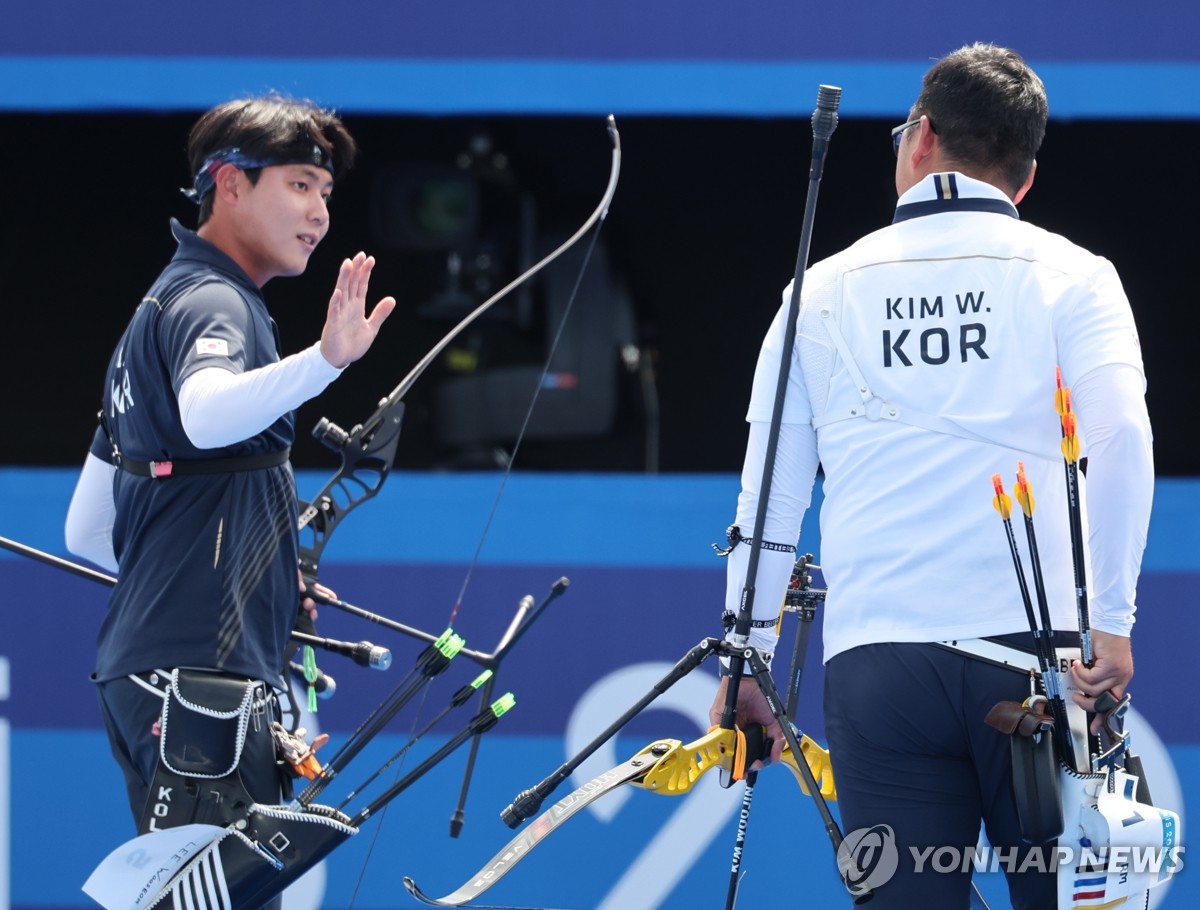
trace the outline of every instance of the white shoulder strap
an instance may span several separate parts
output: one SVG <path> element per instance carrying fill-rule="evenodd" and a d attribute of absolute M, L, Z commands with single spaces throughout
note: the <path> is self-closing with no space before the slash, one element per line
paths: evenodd
<path fill-rule="evenodd" d="M 830 306 L 825 305 L 818 310 L 821 320 L 834 344 L 840 357 L 854 382 L 861 401 L 860 405 L 842 412 L 826 410 L 821 416 L 812 418 L 812 426 L 817 430 L 832 423 L 855 418 L 896 421 L 938 433 L 994 445 L 1009 445 L 980 435 L 946 418 L 926 413 L 890 402 L 875 394 L 854 357 Z M 1046 457 L 1041 453 L 1025 452 L 1029 456 Z M 831 357 L 829 369 L 832 373 L 833 361 Z"/>

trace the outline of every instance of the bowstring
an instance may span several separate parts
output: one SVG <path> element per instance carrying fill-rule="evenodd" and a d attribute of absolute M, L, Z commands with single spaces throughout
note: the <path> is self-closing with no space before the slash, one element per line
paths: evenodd
<path fill-rule="evenodd" d="M 503 473 L 481 534 L 470 562 L 457 598 L 451 612 L 448 624 L 452 627 L 454 623 L 496 514 L 523 439 L 572 310 L 597 241 L 604 218 L 601 217 L 594 228 L 562 315 L 557 326 L 546 358 Z M 348 910 L 353 910 L 354 904 L 366 874 L 367 868 L 387 817 L 388 803 L 380 813 L 348 904 Z M 410 739 L 417 726 L 429 689 L 426 685 L 414 715 Z M 397 780 L 407 758 L 407 750 L 397 768 L 393 781 Z"/>
<path fill-rule="evenodd" d="M 602 215 L 594 228 L 562 315 L 556 328 L 555 333 L 511 452 L 507 459 L 498 488 L 457 597 L 450 613 L 448 624 L 453 627 L 496 514 L 534 410 L 538 401 L 566 325 L 569 318 L 604 221 Z"/>
<path fill-rule="evenodd" d="M 361 867 L 347 905 L 347 910 L 353 910 L 359 892 L 364 880 L 369 863 L 382 831 L 391 803 L 384 804 L 382 811 L 378 814 L 378 818 Z M 412 745 L 417 725 L 430 690 L 432 681 L 432 677 L 424 687 L 420 700 L 413 714 L 413 719 L 409 735 L 409 745 Z M 405 747 L 404 752 L 400 757 L 393 779 L 393 784 L 398 780 L 407 760 L 409 748 Z"/>
<path fill-rule="evenodd" d="M 456 618 L 496 513 L 519 449 L 571 312 L 601 229 L 607 216 L 616 177 L 619 173 L 620 147 L 615 125 L 610 116 L 609 127 L 614 143 L 613 171 L 599 210 L 590 217 L 596 219 L 594 228 L 548 353 L 507 463 L 483 529 L 464 577 L 463 583 L 451 611 L 448 625 L 452 628 Z M 388 805 L 385 805 L 378 822 L 352 894 L 348 910 L 352 909 L 385 819 Z M 582 234 L 578 232 L 552 254 L 503 290 L 501 294 L 513 289 L 517 283 L 535 274 L 572 246 Z M 427 364 L 418 365 L 392 394 L 397 395 L 414 381 Z M 427 685 L 412 721 L 415 730 L 429 689 Z"/>

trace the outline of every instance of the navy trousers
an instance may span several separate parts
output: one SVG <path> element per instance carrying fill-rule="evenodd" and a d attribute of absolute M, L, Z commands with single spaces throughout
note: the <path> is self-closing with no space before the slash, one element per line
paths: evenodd
<path fill-rule="evenodd" d="M 896 869 L 874 888 L 873 910 L 965 910 L 970 904 L 971 863 L 954 865 L 952 858 L 973 853 L 982 820 L 988 840 L 1006 872 L 1013 910 L 1055 910 L 1056 882 L 1054 871 L 1041 871 L 1021 839 L 1014 794 L 1008 737 L 984 723 L 985 715 L 999 700 L 1022 700 L 1030 694 L 1026 675 L 930 644 L 886 643 L 858 647 L 834 656 L 826 665 L 824 712 L 842 825 L 848 844 L 868 830 L 863 859 L 879 860 L 885 839 L 894 839 Z"/>

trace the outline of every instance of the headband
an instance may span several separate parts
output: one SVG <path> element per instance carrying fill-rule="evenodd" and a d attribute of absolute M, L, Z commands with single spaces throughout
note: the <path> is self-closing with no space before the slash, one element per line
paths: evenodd
<path fill-rule="evenodd" d="M 215 174 L 224 164 L 231 164 L 243 170 L 248 170 L 288 164 L 312 164 L 327 169 L 333 176 L 334 170 L 332 162 L 318 146 L 314 144 L 308 157 L 295 154 L 283 154 L 259 158 L 253 158 L 244 154 L 236 147 L 228 147 L 215 152 L 207 157 L 196 174 L 192 188 L 181 188 L 181 192 L 195 204 L 200 205 L 205 197 L 215 186 Z"/>

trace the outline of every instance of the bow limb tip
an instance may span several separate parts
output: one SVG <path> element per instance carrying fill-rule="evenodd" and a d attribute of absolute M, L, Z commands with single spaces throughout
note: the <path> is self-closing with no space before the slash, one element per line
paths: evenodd
<path fill-rule="evenodd" d="M 414 898 L 423 903 L 432 906 L 457 906 L 457 903 L 448 903 L 425 894 L 411 877 L 405 875 L 402 880 L 404 887 Z"/>

